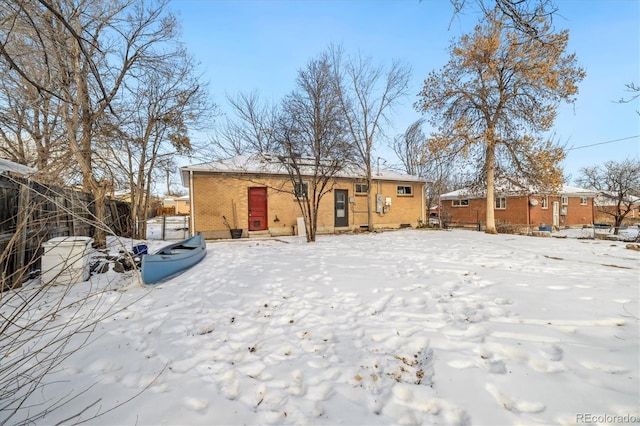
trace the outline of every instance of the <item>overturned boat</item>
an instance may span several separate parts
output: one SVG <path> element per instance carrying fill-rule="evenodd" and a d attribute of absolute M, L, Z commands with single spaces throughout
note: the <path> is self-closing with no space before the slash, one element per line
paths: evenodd
<path fill-rule="evenodd" d="M 141 261 L 141 273 L 142 279 L 145 284 L 153 284 L 178 274 L 202 260 L 206 254 L 206 242 L 200 233 L 188 239 L 168 245 L 151 254 L 143 255 Z"/>

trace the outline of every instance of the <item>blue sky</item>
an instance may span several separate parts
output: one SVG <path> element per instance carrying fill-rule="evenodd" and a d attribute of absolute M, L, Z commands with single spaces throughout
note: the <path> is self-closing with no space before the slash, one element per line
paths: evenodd
<path fill-rule="evenodd" d="M 264 100 L 277 102 L 293 89 L 297 71 L 332 43 L 341 44 L 348 53 L 358 52 L 381 64 L 390 64 L 393 59 L 405 60 L 412 67 L 413 73 L 408 97 L 392 111 L 394 127 L 385 132 L 392 137 L 402 132 L 422 115 L 412 108 L 424 79 L 431 70 L 440 69 L 449 59 L 447 49 L 452 38 L 471 31 L 479 16 L 471 8 L 457 18 L 452 16 L 453 8 L 448 0 L 342 1 L 334 0 L 312 1 L 244 0 L 234 1 L 212 0 L 174 0 L 171 5 L 182 23 L 183 40 L 200 64 L 215 101 L 223 111 L 228 111 L 225 95 L 256 90 Z M 556 29 L 570 29 L 569 50 L 577 53 L 579 63 L 588 74 L 581 84 L 577 102 L 573 105 L 561 106 L 554 130 L 556 137 L 572 149 L 564 163 L 565 173 L 576 179 L 580 167 L 596 165 L 609 160 L 619 161 L 640 156 L 640 102 L 621 104 L 614 102 L 628 94 L 623 86 L 631 82 L 640 83 L 640 2 L 635 0 L 600 1 L 557 0 L 558 14 L 554 19 Z M 391 164 L 398 163 L 392 151 L 381 142 L 376 153 Z"/>

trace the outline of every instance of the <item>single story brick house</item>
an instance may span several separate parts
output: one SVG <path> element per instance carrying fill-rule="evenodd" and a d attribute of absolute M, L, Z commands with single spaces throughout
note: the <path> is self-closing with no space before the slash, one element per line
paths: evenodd
<path fill-rule="evenodd" d="M 547 194 L 519 189 L 496 189 L 494 212 L 497 224 L 507 224 L 531 228 L 536 228 L 542 225 L 558 227 L 577 227 L 594 224 L 594 197 L 598 194 L 594 191 L 564 185 L 558 193 Z M 486 196 L 484 192 L 480 193 L 467 189 L 460 189 L 440 196 L 442 215 L 445 220 L 451 223 L 470 224 L 484 223 L 486 216 Z"/>
<path fill-rule="evenodd" d="M 202 232 L 206 239 L 229 238 L 230 234 L 229 227 L 242 229 L 242 236 L 264 235 L 277 236 L 298 234 L 299 220 L 302 216 L 291 180 L 286 169 L 274 155 L 247 154 L 230 159 L 181 167 L 182 184 L 189 188 L 189 196 L 191 217 L 190 228 L 192 233 Z M 405 227 L 415 227 L 425 222 L 425 179 L 381 169 L 373 171 L 374 229 L 391 229 Z M 353 165 L 335 176 L 330 183 L 333 190 L 322 198 L 318 214 L 318 234 L 357 230 L 367 226 L 367 185 L 363 168 Z M 306 190 L 309 183 L 303 182 Z"/>

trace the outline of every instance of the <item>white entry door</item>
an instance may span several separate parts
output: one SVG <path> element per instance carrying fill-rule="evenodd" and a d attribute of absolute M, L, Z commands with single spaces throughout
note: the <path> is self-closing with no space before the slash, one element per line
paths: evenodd
<path fill-rule="evenodd" d="M 559 227 L 559 202 L 555 201 L 553 203 L 553 226 L 558 227 Z"/>

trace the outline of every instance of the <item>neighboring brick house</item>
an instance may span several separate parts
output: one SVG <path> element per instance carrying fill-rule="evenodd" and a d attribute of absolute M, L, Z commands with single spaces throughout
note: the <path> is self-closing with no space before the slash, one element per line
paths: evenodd
<path fill-rule="evenodd" d="M 298 220 L 302 215 L 289 176 L 281 163 L 271 156 L 251 154 L 220 161 L 181 167 L 182 184 L 189 188 L 192 233 L 202 232 L 207 239 L 229 238 L 230 234 L 225 219 L 230 226 L 243 229 L 243 236 L 258 235 L 294 235 L 298 233 Z M 386 170 L 374 170 L 374 207 L 374 229 L 414 227 L 425 221 L 425 179 Z M 333 184 L 333 190 L 322 198 L 318 213 L 318 234 L 355 230 L 367 226 L 367 187 L 364 173 L 360 167 L 353 167 L 348 171 L 340 172 L 329 184 Z M 309 186 L 303 179 L 303 185 Z"/>
<path fill-rule="evenodd" d="M 604 223 L 613 224 L 616 213 L 618 200 L 616 195 L 601 193 L 595 197 L 594 204 L 594 223 Z M 624 219 L 624 223 L 631 224 L 640 222 L 640 197 L 630 196 L 628 197 L 621 206 L 622 212 L 629 210 Z"/>
<path fill-rule="evenodd" d="M 563 186 L 560 192 L 556 194 L 541 194 L 534 191 L 512 190 L 496 190 L 494 211 L 496 223 L 514 225 L 529 228 L 536 228 L 542 225 L 560 227 L 570 227 L 594 224 L 593 209 L 595 192 L 585 189 L 567 186 Z M 451 223 L 468 224 L 475 224 L 480 223 L 483 228 L 486 216 L 486 197 L 484 193 L 478 194 L 467 189 L 463 189 L 444 194 L 440 198 L 443 218 Z"/>

